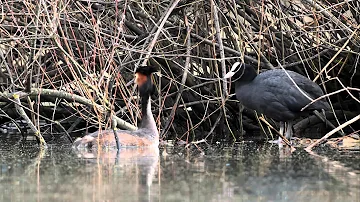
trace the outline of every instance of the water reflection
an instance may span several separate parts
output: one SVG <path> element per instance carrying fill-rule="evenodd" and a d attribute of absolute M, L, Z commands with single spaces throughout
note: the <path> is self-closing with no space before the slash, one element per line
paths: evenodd
<path fill-rule="evenodd" d="M 63 147 L 56 145 L 51 145 L 47 151 L 38 153 L 38 148 L 28 146 L 18 147 L 0 142 L 1 167 L 0 180 L 0 201 L 291 201 L 357 201 L 360 197 L 360 182 L 358 165 L 360 161 L 358 151 L 350 151 L 345 154 L 334 155 L 330 150 L 319 154 L 311 155 L 300 149 L 286 157 L 280 157 L 278 149 L 267 144 L 245 143 L 227 147 L 211 147 L 203 148 L 204 155 L 195 148 L 191 150 L 180 148 L 161 148 L 159 157 L 159 149 L 139 149 L 131 148 L 122 150 L 118 153 L 114 151 L 84 151 L 76 152 L 69 147 Z M 345 155 L 347 159 L 351 156 L 351 163 L 347 160 L 343 162 L 341 160 Z"/>
<path fill-rule="evenodd" d="M 87 182 L 97 186 L 92 186 L 91 192 L 96 201 L 103 200 L 114 200 L 118 201 L 123 200 L 130 201 L 128 200 L 139 201 L 151 201 L 152 194 L 151 189 L 152 183 L 158 170 L 159 160 L 159 150 L 157 147 L 135 148 L 123 148 L 118 151 L 114 150 L 96 150 L 92 151 L 84 150 L 74 150 L 78 157 L 86 162 L 87 167 L 86 175 L 93 180 Z"/>

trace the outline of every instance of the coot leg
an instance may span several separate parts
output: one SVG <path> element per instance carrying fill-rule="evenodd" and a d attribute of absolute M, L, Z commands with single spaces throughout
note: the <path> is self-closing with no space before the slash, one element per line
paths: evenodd
<path fill-rule="evenodd" d="M 287 124 L 286 133 L 285 131 L 285 136 L 290 142 L 293 134 L 292 125 L 293 127 L 293 121 L 288 121 Z"/>
<path fill-rule="evenodd" d="M 282 143 L 282 138 L 279 136 L 278 140 L 275 140 L 269 141 L 269 143 L 278 144 L 280 148 L 283 146 Z M 282 135 L 284 135 L 285 123 L 282 121 L 279 122 L 280 126 L 279 133 Z"/>
<path fill-rule="evenodd" d="M 280 123 L 280 131 L 279 131 L 281 135 L 284 135 L 285 125 L 286 124 L 282 121 L 280 121 L 279 125 Z M 280 139 L 278 140 L 281 140 L 281 137 L 279 137 Z"/>

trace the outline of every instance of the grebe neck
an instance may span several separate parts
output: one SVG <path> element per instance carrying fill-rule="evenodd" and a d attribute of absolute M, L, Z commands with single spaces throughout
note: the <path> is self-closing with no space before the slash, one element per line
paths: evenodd
<path fill-rule="evenodd" d="M 158 131 L 156 125 L 151 109 L 151 99 L 149 95 L 144 95 L 146 96 L 141 97 L 142 119 L 140 127 L 141 128 L 146 128 L 156 132 L 157 135 L 158 133 Z"/>

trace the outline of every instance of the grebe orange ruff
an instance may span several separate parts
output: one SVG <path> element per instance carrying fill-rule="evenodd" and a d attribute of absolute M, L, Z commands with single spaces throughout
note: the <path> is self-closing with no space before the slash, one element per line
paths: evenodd
<path fill-rule="evenodd" d="M 118 136 L 119 147 L 137 147 L 158 146 L 159 142 L 159 135 L 153 115 L 151 111 L 151 101 L 150 97 L 153 91 L 154 87 L 151 78 L 151 74 L 158 71 L 155 67 L 149 66 L 141 66 L 136 69 L 135 76 L 135 82 L 138 86 L 139 93 L 141 98 L 142 119 L 140 123 L 140 127 L 136 131 L 122 130 L 116 130 L 117 138 Z M 87 148 L 102 147 L 116 147 L 116 140 L 114 134 L 114 130 L 102 130 L 87 135 L 81 138 L 76 139 L 73 144 L 75 148 L 79 148 L 83 147 Z"/>

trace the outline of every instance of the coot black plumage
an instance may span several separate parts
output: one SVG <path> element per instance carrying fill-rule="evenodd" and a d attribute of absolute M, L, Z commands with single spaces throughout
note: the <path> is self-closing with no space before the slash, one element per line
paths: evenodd
<path fill-rule="evenodd" d="M 241 64 L 240 62 L 236 62 L 232 67 L 230 71 L 226 74 L 224 78 L 232 78 L 232 80 L 235 84 L 236 97 L 244 106 L 263 114 L 280 122 L 280 133 L 284 133 L 284 122 L 287 122 L 286 138 L 290 139 L 292 135 L 292 121 L 302 115 L 306 115 L 315 110 L 325 109 L 326 110 L 331 108 L 325 99 L 318 100 L 310 105 L 302 111 L 300 110 L 312 101 L 312 100 L 324 95 L 324 93 L 318 85 L 306 77 L 292 71 L 279 69 L 269 70 L 259 74 L 256 73 L 254 68 L 247 64 Z"/>

